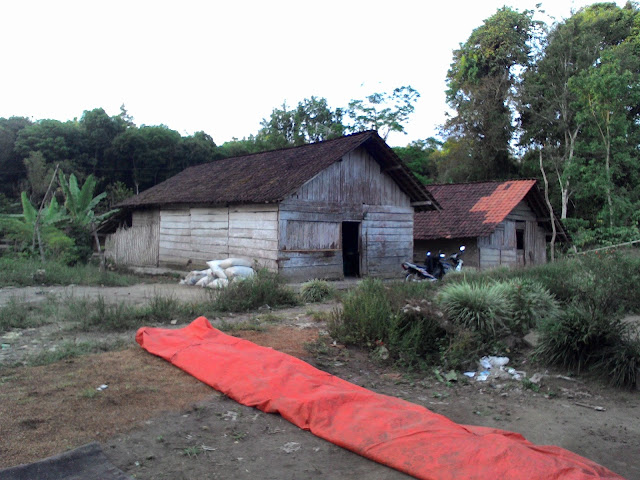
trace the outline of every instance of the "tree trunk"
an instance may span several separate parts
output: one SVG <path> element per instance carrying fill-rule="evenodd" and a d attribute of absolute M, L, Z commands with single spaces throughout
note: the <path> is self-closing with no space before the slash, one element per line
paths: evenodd
<path fill-rule="evenodd" d="M 543 177 L 545 189 L 544 190 L 545 201 L 549 210 L 550 214 L 550 218 L 552 229 L 552 237 L 550 243 L 550 251 L 551 261 L 554 262 L 555 260 L 555 243 L 557 234 L 555 221 L 555 217 L 552 204 L 551 204 L 549 196 L 549 185 L 543 163 L 542 147 L 539 151 L 539 159 L 540 169 Z M 564 197 L 564 190 L 563 195 Z"/>
<path fill-rule="evenodd" d="M 605 140 L 606 155 L 605 160 L 607 186 L 606 187 L 606 192 L 609 214 L 609 227 L 612 228 L 613 226 L 613 213 L 611 185 L 612 185 L 611 176 L 610 158 L 611 154 L 611 137 L 610 133 L 609 124 L 607 123 L 606 133 L 607 137 Z M 607 118 L 609 115 L 607 113 Z"/>

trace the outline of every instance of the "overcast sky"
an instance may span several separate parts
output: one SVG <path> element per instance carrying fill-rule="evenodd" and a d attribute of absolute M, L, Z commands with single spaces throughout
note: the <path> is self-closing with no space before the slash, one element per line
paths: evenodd
<path fill-rule="evenodd" d="M 468 39 L 470 32 L 505 4 L 522 11 L 535 8 L 536 0 L 522 0 L 394 1 L 361 0 L 287 1 L 109 0 L 55 1 L 5 0 L 0 3 L 0 40 L 2 47 L 0 83 L 0 117 L 25 116 L 36 120 L 50 118 L 63 121 L 81 117 L 83 111 L 101 107 L 110 115 L 116 115 L 123 103 L 137 125 L 165 125 L 185 135 L 202 130 L 211 135 L 217 144 L 257 133 L 260 121 L 285 101 L 290 107 L 311 96 L 325 97 L 332 108 L 347 106 L 349 100 L 409 84 L 421 93 L 414 115 L 406 127 L 407 135 L 390 135 L 389 143 L 396 146 L 435 135 L 445 116 L 445 79 L 452 57 L 452 51 Z M 591 1 L 556 0 L 543 2 L 542 8 L 560 20 Z"/>

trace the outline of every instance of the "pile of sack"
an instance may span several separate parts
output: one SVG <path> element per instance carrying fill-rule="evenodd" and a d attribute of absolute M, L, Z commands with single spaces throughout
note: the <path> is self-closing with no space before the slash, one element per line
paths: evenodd
<path fill-rule="evenodd" d="M 213 260 L 206 262 L 209 268 L 205 270 L 200 270 L 192 271 L 179 283 L 185 285 L 192 285 L 216 289 L 225 288 L 230 281 L 245 279 L 254 275 L 255 271 L 252 267 L 252 261 L 240 258 L 228 258 L 224 260 Z"/>

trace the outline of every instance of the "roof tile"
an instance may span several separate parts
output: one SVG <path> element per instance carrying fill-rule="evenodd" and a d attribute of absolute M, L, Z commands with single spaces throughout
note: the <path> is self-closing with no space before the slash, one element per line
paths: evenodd
<path fill-rule="evenodd" d="M 326 141 L 290 148 L 219 160 L 188 168 L 171 178 L 147 190 L 120 203 L 118 207 L 145 207 L 172 204 L 229 204 L 277 202 L 295 191 L 310 179 L 354 149 L 364 147 L 383 165 L 397 167 L 390 169 L 388 173 L 413 202 L 432 202 L 425 208 L 438 208 L 429 191 L 423 186 L 375 131 L 366 131 Z"/>
<path fill-rule="evenodd" d="M 428 240 L 440 238 L 464 238 L 484 236 L 490 235 L 495 229 L 527 194 L 535 184 L 536 180 L 527 179 L 502 182 L 485 182 L 458 184 L 429 185 L 428 188 L 442 208 L 442 211 L 432 211 L 416 213 L 414 219 L 414 238 L 420 240 Z"/>

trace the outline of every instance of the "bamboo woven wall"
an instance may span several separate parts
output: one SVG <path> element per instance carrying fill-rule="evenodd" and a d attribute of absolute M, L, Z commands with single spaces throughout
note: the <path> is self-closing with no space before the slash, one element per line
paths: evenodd
<path fill-rule="evenodd" d="M 153 266 L 158 266 L 159 248 L 159 223 L 150 224 L 128 228 L 118 229 L 115 233 L 106 238 L 106 257 L 118 265 Z"/>

